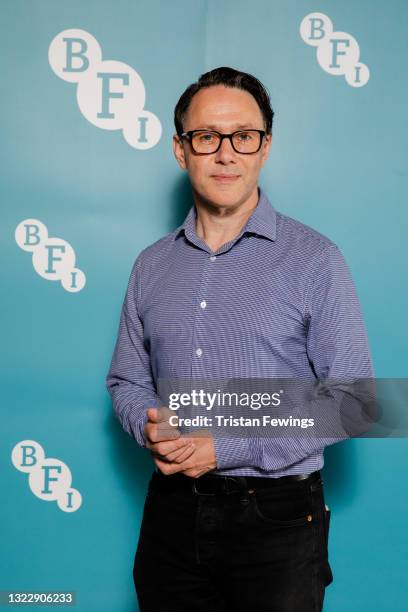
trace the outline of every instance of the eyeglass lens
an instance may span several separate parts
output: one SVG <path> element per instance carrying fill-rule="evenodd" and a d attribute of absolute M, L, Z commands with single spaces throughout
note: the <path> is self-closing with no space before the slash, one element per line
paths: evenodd
<path fill-rule="evenodd" d="M 247 153 L 256 152 L 259 148 L 260 144 L 261 134 L 254 130 L 236 131 L 232 136 L 232 141 L 234 149 L 238 152 Z M 214 152 L 218 149 L 221 137 L 217 132 L 207 131 L 201 131 L 193 134 L 192 141 L 193 149 L 198 153 L 209 153 Z"/>

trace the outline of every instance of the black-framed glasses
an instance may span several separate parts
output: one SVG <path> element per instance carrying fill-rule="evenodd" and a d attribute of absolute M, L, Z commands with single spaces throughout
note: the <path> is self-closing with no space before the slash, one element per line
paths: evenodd
<path fill-rule="evenodd" d="M 265 130 L 249 129 L 247 130 L 241 130 L 228 134 L 222 134 L 218 131 L 206 130 L 193 130 L 181 133 L 181 137 L 186 138 L 190 141 L 191 147 L 196 154 L 212 154 L 218 151 L 224 138 L 229 139 L 235 152 L 242 154 L 253 154 L 258 152 L 261 146 L 263 138 L 266 134 Z"/>

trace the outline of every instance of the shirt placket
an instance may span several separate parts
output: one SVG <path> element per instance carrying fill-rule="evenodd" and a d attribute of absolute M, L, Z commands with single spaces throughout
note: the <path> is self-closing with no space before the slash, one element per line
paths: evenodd
<path fill-rule="evenodd" d="M 191 354 L 191 374 L 192 378 L 206 378 L 206 365 L 210 348 L 209 343 L 209 336 L 206 331 L 207 325 L 206 320 L 212 316 L 212 305 L 209 299 L 210 288 L 214 281 L 216 274 L 218 256 L 214 254 L 203 253 L 204 263 L 200 285 L 195 300 L 192 341 Z"/>

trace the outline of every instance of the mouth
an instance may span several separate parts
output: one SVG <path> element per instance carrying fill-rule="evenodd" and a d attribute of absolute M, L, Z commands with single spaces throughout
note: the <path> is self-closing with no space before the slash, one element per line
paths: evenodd
<path fill-rule="evenodd" d="M 239 175 L 225 174 L 218 174 L 214 175 L 211 175 L 212 178 L 217 181 L 223 183 L 231 183 L 235 181 L 239 178 Z"/>

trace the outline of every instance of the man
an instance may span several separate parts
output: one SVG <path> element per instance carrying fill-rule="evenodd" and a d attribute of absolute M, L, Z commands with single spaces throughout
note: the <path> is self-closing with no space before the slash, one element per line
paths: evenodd
<path fill-rule="evenodd" d="M 212 430 L 185 435 L 169 420 L 171 412 L 159 398 L 158 383 L 164 379 L 254 379 L 283 377 L 312 380 L 372 376 L 372 366 L 360 308 L 349 271 L 337 246 L 322 234 L 274 210 L 257 181 L 271 148 L 273 113 L 266 90 L 254 76 L 224 67 L 206 73 L 183 93 L 175 109 L 174 153 L 181 169 L 188 171 L 194 203 L 182 226 L 144 250 L 137 259 L 132 270 L 122 312 L 119 333 L 107 381 L 115 411 L 125 430 L 152 453 L 156 468 L 150 483 L 134 566 L 134 578 L 141 612 L 189 611 L 314 612 L 322 609 L 325 587 L 333 580 L 327 552 L 329 518 L 320 475 L 324 446 L 337 440 L 333 437 L 225 437 Z"/>

